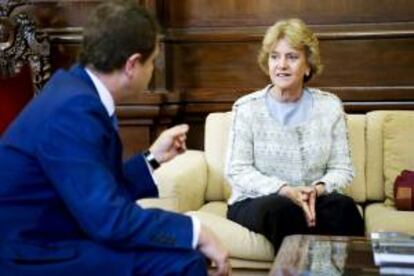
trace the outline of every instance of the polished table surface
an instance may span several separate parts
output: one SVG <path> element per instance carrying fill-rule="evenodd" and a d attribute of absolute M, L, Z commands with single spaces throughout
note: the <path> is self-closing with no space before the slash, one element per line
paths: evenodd
<path fill-rule="evenodd" d="M 374 264 L 372 250 L 370 240 L 364 237 L 321 236 L 315 235 L 292 235 L 285 238 L 273 264 L 270 274 L 274 276 L 278 275 L 379 275 L 379 269 Z"/>

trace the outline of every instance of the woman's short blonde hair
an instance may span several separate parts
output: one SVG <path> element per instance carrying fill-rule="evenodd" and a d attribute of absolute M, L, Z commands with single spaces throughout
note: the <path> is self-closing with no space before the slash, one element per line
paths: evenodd
<path fill-rule="evenodd" d="M 258 62 L 261 69 L 267 74 L 269 74 L 268 65 L 268 61 L 269 55 L 275 45 L 280 39 L 286 38 L 292 48 L 304 50 L 306 56 L 307 62 L 311 69 L 309 75 L 304 77 L 305 82 L 309 81 L 313 75 L 319 74 L 322 70 L 322 66 L 320 57 L 319 44 L 317 37 L 306 25 L 302 20 L 294 18 L 295 19 L 290 19 L 278 21 L 272 26 L 268 28 L 262 42 L 262 45 L 258 55 Z"/>

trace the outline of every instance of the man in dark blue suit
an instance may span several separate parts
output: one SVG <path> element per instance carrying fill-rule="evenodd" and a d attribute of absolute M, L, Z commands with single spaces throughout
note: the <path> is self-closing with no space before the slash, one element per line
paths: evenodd
<path fill-rule="evenodd" d="M 188 125 L 180 125 L 164 131 L 146 153 L 137 155 L 122 164 L 122 148 L 114 118 L 115 103 L 129 95 L 145 89 L 150 79 L 158 49 L 158 28 L 155 20 L 140 8 L 126 1 L 110 2 L 106 1 L 93 13 L 85 31 L 79 63 L 67 71 L 59 70 L 46 85 L 41 93 L 22 112 L 3 135 L 0 146 L 0 275 L 205 275 L 207 270 L 206 257 L 216 263 L 218 276 L 229 274 L 228 253 L 222 247 L 213 234 L 195 218 L 157 209 L 143 209 L 135 203 L 136 199 L 158 196 L 158 191 L 152 177 L 152 169 L 174 157 L 185 150 L 185 141 Z"/>

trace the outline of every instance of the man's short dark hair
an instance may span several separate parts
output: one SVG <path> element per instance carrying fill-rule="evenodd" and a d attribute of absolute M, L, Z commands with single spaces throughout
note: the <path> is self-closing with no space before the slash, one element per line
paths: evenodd
<path fill-rule="evenodd" d="M 136 53 L 140 53 L 142 58 L 141 63 L 145 62 L 154 50 L 157 42 L 157 36 L 159 31 L 159 27 L 154 17 L 150 15 L 147 11 L 131 1 L 122 0 L 124 1 L 107 1 L 97 7 L 89 19 L 84 29 L 83 40 L 79 58 L 79 62 L 83 65 L 91 65 L 97 70 L 105 73 L 109 73 L 121 68 L 132 54 Z"/>

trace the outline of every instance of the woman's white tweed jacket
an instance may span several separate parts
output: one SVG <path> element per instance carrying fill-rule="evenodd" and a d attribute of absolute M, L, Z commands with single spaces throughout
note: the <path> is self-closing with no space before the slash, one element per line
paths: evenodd
<path fill-rule="evenodd" d="M 230 132 L 226 166 L 226 176 L 232 188 L 232 194 L 228 201 L 229 204 L 248 198 L 253 198 L 277 192 L 284 185 L 312 185 L 318 182 L 325 182 L 327 192 L 340 191 L 352 181 L 354 174 L 348 140 L 345 114 L 340 99 L 333 94 L 312 88 L 308 88 L 313 100 L 313 106 L 308 119 L 298 126 L 290 127 L 284 126 L 272 117 L 265 103 L 267 88 L 242 96 L 233 106 L 232 124 Z"/>

